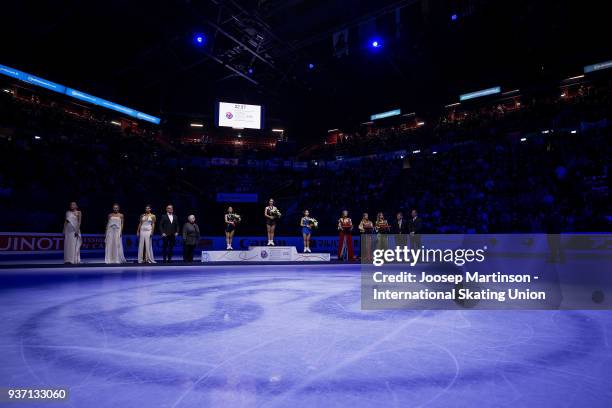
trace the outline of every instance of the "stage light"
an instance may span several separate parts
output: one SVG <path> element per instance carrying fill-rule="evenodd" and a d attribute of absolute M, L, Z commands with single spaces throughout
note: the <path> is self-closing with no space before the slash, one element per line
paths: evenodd
<path fill-rule="evenodd" d="M 451 16 L 451 20 L 454 21 L 456 21 L 458 19 L 458 15 L 456 14 L 452 14 Z"/>
<path fill-rule="evenodd" d="M 254 71 L 253 68 L 249 68 L 248 71 L 249 74 L 253 74 Z"/>
<path fill-rule="evenodd" d="M 316 67 L 315 66 L 313 63 L 309 63 L 308 66 L 309 69 L 312 70 Z"/>
<path fill-rule="evenodd" d="M 579 75 L 567 78 L 565 81 L 570 81 L 578 79 L 584 78 L 584 76 L 586 75 L 582 74 L 580 75 Z"/>
<path fill-rule="evenodd" d="M 120 123 L 116 121 L 111 121 L 110 123 L 117 126 L 121 126 L 121 123 Z"/>
<path fill-rule="evenodd" d="M 576 134 L 577 132 L 577 130 L 571 130 L 570 134 L 571 133 L 572 134 Z"/>
<path fill-rule="evenodd" d="M 37 135 L 33 137 L 35 138 L 33 139 L 37 140 L 40 140 L 41 138 L 41 137 Z"/>
<path fill-rule="evenodd" d="M 196 128 L 202 128 L 203 126 L 203 124 L 201 123 L 191 123 L 190 126 Z"/>
<path fill-rule="evenodd" d="M 425 124 L 425 122 L 423 121 L 419 121 L 418 123 L 417 121 L 417 126 L 424 126 Z"/>
<path fill-rule="evenodd" d="M 524 137 L 519 140 L 522 142 L 528 141 L 527 140 L 527 138 Z"/>
<path fill-rule="evenodd" d="M 433 151 L 432 154 L 435 155 L 438 153 L 437 151 Z"/>
<path fill-rule="evenodd" d="M 200 33 L 195 33 L 193 39 L 195 44 L 199 46 L 201 46 L 205 44 L 206 42 L 206 37 L 205 35 Z"/>
<path fill-rule="evenodd" d="M 375 49 L 383 47 L 382 46 L 382 41 L 379 39 L 373 39 L 370 44 L 372 48 L 376 48 Z"/>
<path fill-rule="evenodd" d="M 284 129 L 274 128 L 276 129 L 272 129 L 272 132 L 276 132 L 280 133 L 284 132 Z"/>
<path fill-rule="evenodd" d="M 414 154 L 418 154 L 422 151 L 420 150 L 413 150 L 412 153 Z"/>

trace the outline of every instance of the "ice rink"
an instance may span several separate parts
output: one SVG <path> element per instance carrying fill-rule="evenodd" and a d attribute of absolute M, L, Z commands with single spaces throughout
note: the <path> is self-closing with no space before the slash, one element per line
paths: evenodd
<path fill-rule="evenodd" d="M 39 406 L 102 407 L 553 407 L 612 407 L 612 312 L 550 311 L 360 311 L 360 265 L 289 265 L 281 266 L 227 266 L 23 269 L 0 271 L 1 293 L 1 386 L 69 387 L 70 402 Z"/>

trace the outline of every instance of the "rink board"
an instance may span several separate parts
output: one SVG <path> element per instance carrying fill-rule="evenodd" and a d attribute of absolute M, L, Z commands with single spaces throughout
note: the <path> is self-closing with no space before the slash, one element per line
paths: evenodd
<path fill-rule="evenodd" d="M 202 251 L 201 262 L 330 262 L 330 253 L 298 253 L 296 247 L 292 246 L 253 246 L 246 250 Z"/>

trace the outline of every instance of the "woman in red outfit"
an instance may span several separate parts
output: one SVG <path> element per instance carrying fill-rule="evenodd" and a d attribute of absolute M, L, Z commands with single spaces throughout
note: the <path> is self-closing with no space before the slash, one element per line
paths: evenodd
<path fill-rule="evenodd" d="M 352 231 L 353 227 L 352 220 L 348 216 L 348 210 L 343 210 L 341 216 L 338 221 L 339 238 L 338 259 L 342 259 L 345 246 L 348 252 L 348 260 L 354 260 L 354 253 L 352 235 Z"/>

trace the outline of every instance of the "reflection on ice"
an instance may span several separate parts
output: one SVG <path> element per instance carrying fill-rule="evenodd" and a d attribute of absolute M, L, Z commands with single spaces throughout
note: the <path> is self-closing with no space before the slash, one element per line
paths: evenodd
<path fill-rule="evenodd" d="M 75 407 L 147 406 L 152 407 L 251 406 L 281 407 L 314 406 L 431 406 L 436 407 L 511 406 L 556 407 L 580 400 L 580 406 L 605 407 L 612 405 L 612 391 L 607 380 L 612 374 L 607 334 L 612 327 L 612 314 L 606 312 L 412 311 L 360 311 L 359 266 L 322 266 L 228 267 L 214 269 L 182 268 L 173 274 L 111 274 L 88 279 L 55 279 L 35 285 L 12 285 L 2 290 L 3 306 L 0 310 L 3 360 L 0 370 L 3 386 L 68 386 L 71 390 L 71 404 Z"/>

